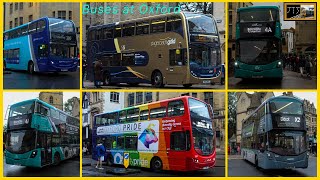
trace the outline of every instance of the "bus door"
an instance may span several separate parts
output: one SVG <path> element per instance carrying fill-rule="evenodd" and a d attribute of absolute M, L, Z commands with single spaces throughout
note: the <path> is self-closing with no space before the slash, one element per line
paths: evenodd
<path fill-rule="evenodd" d="M 167 76 L 166 79 L 167 84 L 186 84 L 187 74 L 187 56 L 186 49 L 170 49 L 169 52 L 169 66 L 167 66 L 166 71 Z"/>
<path fill-rule="evenodd" d="M 175 131 L 170 133 L 170 147 L 169 151 L 167 148 L 167 153 L 169 162 L 170 170 L 182 170 L 187 168 L 186 165 L 187 156 L 188 152 L 190 152 L 191 145 L 190 142 L 190 131 Z"/>
<path fill-rule="evenodd" d="M 261 167 L 262 164 L 264 164 L 264 159 L 267 158 L 266 155 L 266 138 L 265 134 L 259 134 L 258 136 L 259 142 L 260 146 L 259 144 L 259 149 L 257 154 L 257 158 L 259 166 Z"/>
<path fill-rule="evenodd" d="M 41 146 L 41 164 L 42 166 L 47 165 L 52 163 L 52 139 L 51 134 L 41 133 L 39 133 L 38 137 L 40 148 Z"/>

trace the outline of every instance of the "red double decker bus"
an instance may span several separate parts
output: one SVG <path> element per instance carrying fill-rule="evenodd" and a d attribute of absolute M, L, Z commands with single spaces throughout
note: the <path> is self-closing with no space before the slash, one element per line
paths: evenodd
<path fill-rule="evenodd" d="M 94 117 L 94 123 L 92 139 L 94 148 L 98 142 L 102 142 L 106 148 L 105 159 L 108 165 L 119 164 L 124 164 L 124 154 L 129 154 L 129 166 L 135 166 L 149 168 L 156 170 L 191 171 L 195 170 L 208 169 L 214 167 L 216 161 L 215 138 L 215 134 L 213 126 L 213 114 L 212 107 L 199 99 L 187 96 L 183 96 L 177 98 L 169 99 L 142 105 L 131 107 L 116 111 L 99 114 Z M 97 152 L 93 152 L 93 159 L 97 159 Z"/>

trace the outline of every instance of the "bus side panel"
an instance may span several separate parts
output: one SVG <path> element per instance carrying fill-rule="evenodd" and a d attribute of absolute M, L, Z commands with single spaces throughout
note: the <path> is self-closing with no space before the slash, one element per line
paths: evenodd
<path fill-rule="evenodd" d="M 10 69 L 23 70 L 27 70 L 29 60 L 32 60 L 31 53 L 33 52 L 32 49 L 33 49 L 30 45 L 30 36 L 28 35 L 29 36 L 24 36 L 17 38 L 5 41 L 4 44 L 4 50 L 15 49 L 20 49 L 19 53 L 19 63 L 14 63 L 6 62 L 7 68 Z"/>
<path fill-rule="evenodd" d="M 256 151 L 247 149 L 242 149 L 242 150 L 241 154 L 244 159 L 247 160 L 252 163 L 255 164 L 255 155 L 256 157 L 255 152 Z"/>

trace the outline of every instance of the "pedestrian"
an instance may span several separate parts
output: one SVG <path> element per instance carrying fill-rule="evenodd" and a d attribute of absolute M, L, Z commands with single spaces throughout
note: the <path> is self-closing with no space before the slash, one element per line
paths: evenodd
<path fill-rule="evenodd" d="M 103 79 L 103 65 L 101 60 L 98 60 L 94 62 L 94 83 L 97 88 L 101 88 L 101 86 Z"/>
<path fill-rule="evenodd" d="M 310 56 L 309 55 L 306 59 L 305 65 L 307 77 L 311 77 L 311 73 L 310 75 L 311 72 L 310 72 L 312 65 Z"/>
<path fill-rule="evenodd" d="M 87 148 L 85 144 L 83 147 L 83 156 L 86 155 L 87 155 Z"/>
<path fill-rule="evenodd" d="M 84 82 L 86 75 L 87 70 L 86 67 L 87 69 L 87 64 L 86 59 L 84 56 L 82 59 L 82 87 L 84 87 Z"/>
<path fill-rule="evenodd" d="M 240 154 L 240 146 L 238 144 L 237 149 L 238 154 Z"/>
<path fill-rule="evenodd" d="M 102 161 L 104 161 L 105 149 L 105 148 L 101 141 L 100 140 L 96 147 L 96 150 L 98 158 L 96 168 L 99 169 L 103 169 L 102 166 Z"/>
<path fill-rule="evenodd" d="M 300 55 L 299 68 L 301 77 L 303 77 L 303 75 L 305 64 L 305 56 L 304 55 Z"/>

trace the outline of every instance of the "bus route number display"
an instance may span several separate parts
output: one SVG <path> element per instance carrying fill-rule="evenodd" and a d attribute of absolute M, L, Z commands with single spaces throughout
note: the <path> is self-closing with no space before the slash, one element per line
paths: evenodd
<path fill-rule="evenodd" d="M 275 117 L 276 123 L 275 121 L 276 125 L 274 126 L 281 128 L 290 127 L 299 128 L 301 125 L 302 118 L 299 116 L 277 116 Z"/>

